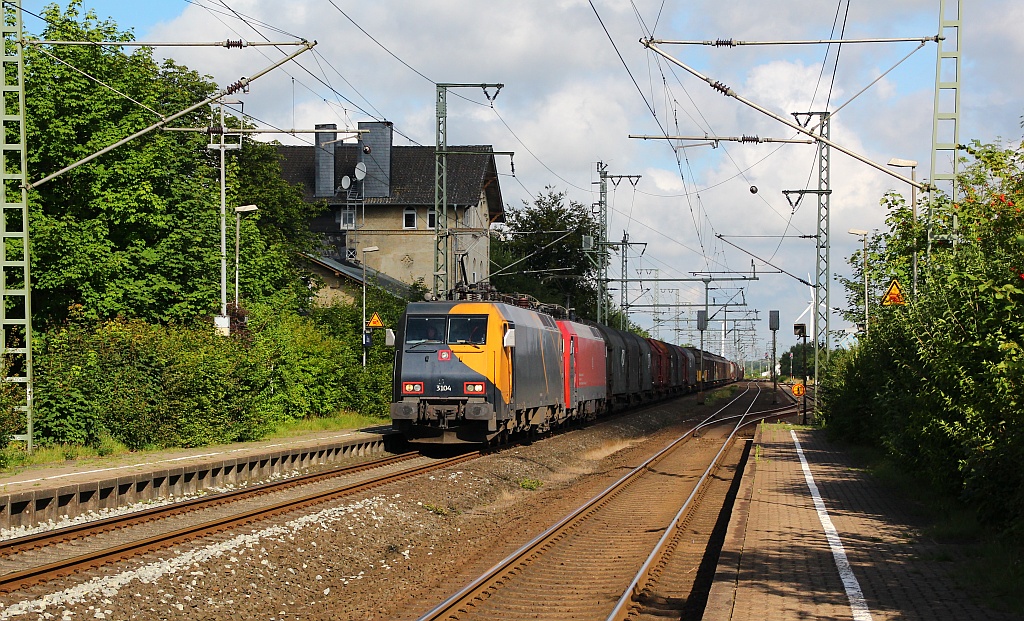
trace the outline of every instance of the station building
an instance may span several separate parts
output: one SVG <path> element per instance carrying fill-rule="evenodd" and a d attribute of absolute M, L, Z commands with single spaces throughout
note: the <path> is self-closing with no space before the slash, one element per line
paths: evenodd
<path fill-rule="evenodd" d="M 431 146 L 394 146 L 391 122 L 360 122 L 357 142 L 342 142 L 336 124 L 317 125 L 316 146 L 277 146 L 285 180 L 303 185 L 306 201 L 326 201 L 327 209 L 309 225 L 323 239 L 320 252 L 308 257 L 314 269 L 328 285 L 319 295 L 324 302 L 338 297 L 351 299 L 346 283 L 361 285 L 362 261 L 366 262 L 367 279 L 397 290 L 420 282 L 429 291 L 433 285 L 435 248 L 435 148 Z M 451 238 L 447 271 L 449 283 L 454 284 L 463 265 L 469 283 L 484 281 L 490 276 L 490 225 L 504 221 L 504 209 L 492 146 L 486 145 L 447 146 L 448 227 Z M 362 249 L 376 246 L 380 250 L 363 254 Z"/>

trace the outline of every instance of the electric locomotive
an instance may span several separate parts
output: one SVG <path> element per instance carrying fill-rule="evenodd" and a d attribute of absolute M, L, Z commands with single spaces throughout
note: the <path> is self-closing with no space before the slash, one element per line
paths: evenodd
<path fill-rule="evenodd" d="M 512 433 L 543 431 L 566 418 L 566 400 L 562 374 L 562 336 L 554 318 L 546 314 L 504 303 L 464 301 L 410 303 L 396 330 L 396 348 L 391 415 L 393 426 L 411 440 L 422 442 L 453 443 L 460 442 L 484 443 L 501 440 Z"/>
<path fill-rule="evenodd" d="M 592 419 L 610 411 L 698 389 L 702 381 L 705 389 L 741 378 L 737 365 L 717 355 L 649 339 L 603 325 L 570 321 L 564 308 L 542 304 L 527 296 L 509 296 L 486 290 L 468 289 L 457 293 L 464 299 L 410 303 L 388 342 L 396 347 L 391 412 L 392 426 L 411 441 L 422 443 L 503 443 L 511 434 L 543 432 L 572 421 Z M 702 373 L 698 361 L 702 355 L 704 363 Z"/>

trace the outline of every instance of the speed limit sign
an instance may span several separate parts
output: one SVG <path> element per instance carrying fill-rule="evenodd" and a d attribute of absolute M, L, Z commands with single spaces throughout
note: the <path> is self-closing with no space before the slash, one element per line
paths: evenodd
<path fill-rule="evenodd" d="M 802 384 L 795 384 L 792 388 L 792 392 L 795 396 L 799 397 L 805 395 L 805 386 Z"/>

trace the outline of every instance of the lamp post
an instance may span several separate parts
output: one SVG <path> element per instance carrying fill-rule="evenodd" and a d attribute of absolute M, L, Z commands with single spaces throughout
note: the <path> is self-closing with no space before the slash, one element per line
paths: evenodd
<path fill-rule="evenodd" d="M 240 224 L 241 214 L 259 210 L 256 205 L 243 205 L 235 207 L 236 219 L 235 266 L 234 282 L 235 286 L 234 305 L 237 313 L 239 302 L 239 252 Z"/>
<path fill-rule="evenodd" d="M 215 319 L 215 326 L 220 334 L 227 336 L 230 331 L 230 324 L 227 315 L 227 264 L 226 229 L 226 181 L 225 150 L 241 149 L 241 143 L 227 143 L 225 139 L 226 135 L 224 105 L 232 105 L 241 104 L 241 100 L 227 99 L 219 100 L 220 110 L 219 142 L 212 142 L 206 146 L 209 150 L 219 150 L 220 168 L 220 293 L 220 313 Z"/>
<path fill-rule="evenodd" d="M 369 345 L 368 340 L 368 334 L 366 324 L 366 273 L 365 254 L 369 252 L 376 252 L 380 248 L 376 246 L 371 246 L 361 249 L 362 277 L 362 341 L 363 345 L 362 362 L 362 366 L 366 367 L 367 351 Z"/>
<path fill-rule="evenodd" d="M 914 243 L 912 263 L 912 292 L 915 299 L 917 294 L 918 272 L 917 233 L 916 232 L 917 222 L 916 185 L 911 185 L 912 220 L 914 228 Z M 912 160 L 896 158 L 892 158 L 886 163 L 890 166 L 897 167 L 909 167 L 911 170 L 911 180 L 916 182 L 916 168 L 918 164 L 917 160 Z"/>
<path fill-rule="evenodd" d="M 869 232 L 865 230 L 855 229 L 849 229 L 849 233 L 858 236 L 862 236 L 863 240 L 863 264 L 864 286 L 864 320 L 865 318 L 864 330 L 865 338 L 868 334 L 868 282 L 867 247 Z"/>

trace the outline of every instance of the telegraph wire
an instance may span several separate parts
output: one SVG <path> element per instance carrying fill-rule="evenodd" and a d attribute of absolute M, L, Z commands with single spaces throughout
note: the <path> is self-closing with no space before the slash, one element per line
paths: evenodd
<path fill-rule="evenodd" d="M 371 113 L 353 101 L 335 88 L 327 80 L 325 72 L 323 79 L 301 63 L 297 62 L 295 64 L 336 96 L 349 104 L 355 109 L 373 119 L 379 121 L 386 120 L 386 116 L 382 113 L 344 77 L 345 76 L 315 49 L 313 53 L 314 57 L 321 60 L 328 66 L 360 97 L 375 111 Z M 263 22 L 251 18 L 234 10 L 223 0 L 218 1 L 235 17 L 264 39 L 268 40 L 266 36 L 255 26 L 254 21 L 262 26 Z M 423 145 L 403 132 L 399 128 L 392 126 L 395 132 L 413 144 L 419 146 Z M 208 6 L 198 4 L 192 0 L 186 0 L 212 13 L 224 13 Z M 242 34 L 215 15 L 220 22 L 237 34 Z M 311 92 L 317 92 L 303 84 Z M 292 74 L 285 71 L 288 76 L 294 78 Z M 326 98 L 322 98 L 324 102 L 328 103 Z"/>

